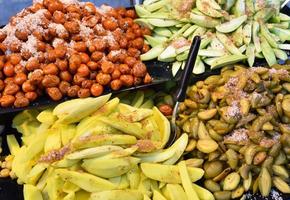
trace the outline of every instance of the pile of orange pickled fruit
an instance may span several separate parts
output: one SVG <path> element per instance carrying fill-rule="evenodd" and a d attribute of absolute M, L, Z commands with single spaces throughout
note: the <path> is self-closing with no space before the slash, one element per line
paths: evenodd
<path fill-rule="evenodd" d="M 123 8 L 115 8 L 105 5 L 98 7 L 89 2 L 80 2 L 76 0 L 36 0 L 33 5 L 23 10 L 11 19 L 9 23 L 0 30 L 0 107 L 25 107 L 43 95 L 47 95 L 56 102 L 64 97 L 77 97 L 82 98 L 101 95 L 104 91 L 115 90 L 131 86 L 150 83 L 152 79 L 145 65 L 140 59 L 140 54 L 147 52 L 150 48 L 144 41 L 144 35 L 151 35 L 150 30 L 133 22 L 137 16 L 134 10 L 127 10 Z"/>

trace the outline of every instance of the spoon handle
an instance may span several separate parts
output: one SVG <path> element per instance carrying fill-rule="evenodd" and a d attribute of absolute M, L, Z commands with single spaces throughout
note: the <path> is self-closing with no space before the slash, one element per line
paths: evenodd
<path fill-rule="evenodd" d="M 177 90 L 176 97 L 176 101 L 178 102 L 182 102 L 185 100 L 186 96 L 186 92 L 189 82 L 190 84 L 190 79 L 194 66 L 198 53 L 201 40 L 202 39 L 198 36 L 195 36 L 191 45 L 188 58 L 186 62 L 185 68 L 182 75 L 180 82 L 179 89 Z"/>

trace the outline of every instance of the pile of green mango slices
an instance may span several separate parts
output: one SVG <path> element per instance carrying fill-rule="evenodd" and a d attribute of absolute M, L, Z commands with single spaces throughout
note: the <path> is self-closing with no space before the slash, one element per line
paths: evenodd
<path fill-rule="evenodd" d="M 155 59 L 164 62 L 173 62 L 172 71 L 174 77 L 178 71 L 184 67 L 189 52 L 191 41 L 196 35 L 201 36 L 202 40 L 196 64 L 192 73 L 199 74 L 205 72 L 205 64 L 209 65 L 212 69 L 239 62 L 247 62 L 249 66 L 253 66 L 256 58 L 265 59 L 269 66 L 276 64 L 278 60 L 285 60 L 288 58 L 286 51 L 290 49 L 290 30 L 289 26 L 290 20 L 290 16 L 280 12 L 280 8 L 284 1 L 278 0 L 179 0 L 175 1 L 171 0 L 145 0 L 142 5 L 136 5 L 135 8 L 139 18 L 135 21 L 143 26 L 149 27 L 152 31 L 152 36 L 146 36 L 146 42 L 153 48 L 148 52 L 140 56 L 143 61 Z"/>

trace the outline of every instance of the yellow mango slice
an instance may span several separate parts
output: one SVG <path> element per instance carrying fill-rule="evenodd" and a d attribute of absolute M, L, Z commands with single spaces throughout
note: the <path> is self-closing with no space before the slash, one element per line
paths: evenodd
<path fill-rule="evenodd" d="M 23 190 L 24 200 L 43 200 L 43 198 L 40 190 L 38 190 L 38 188 L 34 186 L 29 184 L 25 184 Z"/>
<path fill-rule="evenodd" d="M 116 188 L 116 186 L 107 180 L 106 180 L 90 174 L 67 170 L 68 169 L 57 169 L 56 172 L 56 174 L 62 178 L 64 180 L 69 181 L 86 191 L 91 192 L 98 192 L 106 190 L 111 190 Z"/>

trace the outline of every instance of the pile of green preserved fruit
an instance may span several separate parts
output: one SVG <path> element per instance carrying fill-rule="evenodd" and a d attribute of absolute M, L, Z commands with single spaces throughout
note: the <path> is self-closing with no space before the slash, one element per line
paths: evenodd
<path fill-rule="evenodd" d="M 203 168 L 205 172 L 204 187 L 213 192 L 217 200 L 243 197 L 244 193 L 250 190 L 254 193 L 260 192 L 262 196 L 268 196 L 273 186 L 283 193 L 290 193 L 289 179 L 290 141 L 290 65 L 274 65 L 271 69 L 262 67 L 252 68 L 246 68 L 240 64 L 230 67 L 224 67 L 219 75 L 214 75 L 188 88 L 187 98 L 180 106 L 181 113 L 177 122 L 181 133 L 187 133 L 189 137 L 189 143 L 186 150 L 194 166 Z"/>
<path fill-rule="evenodd" d="M 278 60 L 287 60 L 286 50 L 290 50 L 290 45 L 286 43 L 290 41 L 289 16 L 280 12 L 280 7 L 283 1 L 267 1 L 263 0 L 259 1 L 245 0 L 180 0 L 176 1 L 170 0 L 145 0 L 142 5 L 136 5 L 135 8 L 139 18 L 134 21 L 153 30 L 151 36 L 145 36 L 147 43 L 153 48 L 141 56 L 141 60 L 149 60 L 157 58 L 159 61 L 168 62 L 173 62 L 172 71 L 174 76 L 181 67 L 182 70 L 188 57 L 191 40 L 197 35 L 201 36 L 202 40 L 196 64 L 192 73 L 199 74 L 205 72 L 205 64 L 208 64 L 213 69 L 247 60 L 248 66 L 253 66 L 255 60 L 258 58 L 266 60 L 269 66 L 276 64 Z"/>

